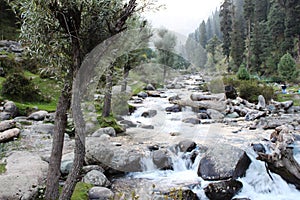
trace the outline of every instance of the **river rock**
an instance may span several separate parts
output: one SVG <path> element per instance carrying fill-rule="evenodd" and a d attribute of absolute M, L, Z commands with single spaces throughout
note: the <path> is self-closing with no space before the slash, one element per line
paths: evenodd
<path fill-rule="evenodd" d="M 178 145 L 180 152 L 190 152 L 194 150 L 197 146 L 197 145 L 194 141 L 186 139 L 187 140 L 184 140 L 180 141 Z"/>
<path fill-rule="evenodd" d="M 106 134 L 112 137 L 116 137 L 117 134 L 116 133 L 115 129 L 111 127 L 104 127 L 106 128 L 101 128 L 96 131 L 92 134 L 92 137 L 99 137 L 104 134 Z"/>
<path fill-rule="evenodd" d="M 14 120 L 4 120 L 6 121 L 1 121 L 0 124 L 0 132 L 13 128 L 17 125 L 16 124 Z"/>
<path fill-rule="evenodd" d="M 146 129 L 154 129 L 154 126 L 152 125 L 148 125 L 142 124 L 138 126 L 139 128 Z"/>
<path fill-rule="evenodd" d="M 20 133 L 20 129 L 16 128 L 12 128 L 14 129 L 10 129 L 3 132 L 0 132 L 0 143 L 5 142 L 6 142 L 13 139 L 13 138 L 18 137 Z"/>
<path fill-rule="evenodd" d="M 145 90 L 152 90 L 150 91 L 156 90 L 154 86 L 152 84 L 148 84 L 145 88 Z"/>
<path fill-rule="evenodd" d="M 266 151 L 265 147 L 261 144 L 259 143 L 257 144 L 251 144 L 252 147 L 254 151 L 258 153 L 258 152 L 263 153 L 267 152 Z"/>
<path fill-rule="evenodd" d="M 261 110 L 266 108 L 266 104 L 264 96 L 260 95 L 258 97 L 258 103 L 256 107 L 258 110 Z"/>
<path fill-rule="evenodd" d="M 113 199 L 114 194 L 110 189 L 103 187 L 94 187 L 90 189 L 88 194 L 89 198 L 89 200 L 106 200 Z"/>
<path fill-rule="evenodd" d="M 9 113 L 10 113 L 10 117 L 12 118 L 16 117 L 18 113 L 18 109 L 15 103 L 11 101 L 7 101 L 4 105 L 3 108 L 5 109 L 2 111 Z"/>
<path fill-rule="evenodd" d="M 194 125 L 202 123 L 201 122 L 201 120 L 197 118 L 185 118 L 187 119 L 183 119 L 182 122 L 187 123 L 194 124 Z"/>
<path fill-rule="evenodd" d="M 237 112 L 233 112 L 228 114 L 227 113 L 226 118 L 230 118 L 234 119 L 235 118 L 239 118 L 240 117 L 238 113 Z"/>
<path fill-rule="evenodd" d="M 240 181 L 234 180 L 231 180 L 227 181 L 223 181 L 219 182 L 211 183 L 206 187 L 204 189 L 205 194 L 209 199 L 214 200 L 231 200 L 233 196 L 240 192 L 243 186 L 243 185 Z"/>
<path fill-rule="evenodd" d="M 32 134 L 46 134 L 53 135 L 55 126 L 54 124 L 35 124 L 29 127 Z"/>
<path fill-rule="evenodd" d="M 133 146 L 116 146 L 108 141 L 102 141 L 102 139 L 97 137 L 86 138 L 86 159 L 88 164 L 98 164 L 102 166 L 106 166 L 111 168 L 115 170 L 126 172 L 133 172 L 142 171 L 142 167 L 140 162 L 142 157 L 144 156 L 144 150 L 140 148 L 133 148 Z"/>
<path fill-rule="evenodd" d="M 155 110 L 147 110 L 149 111 L 144 111 L 141 116 L 147 118 L 151 118 L 157 115 L 157 111 Z"/>
<path fill-rule="evenodd" d="M 270 103 L 274 105 L 276 109 L 284 109 L 286 111 L 293 106 L 293 101 L 291 100 L 283 102 L 278 102 L 273 100 L 272 99 Z"/>
<path fill-rule="evenodd" d="M 107 178 L 101 171 L 95 170 L 93 170 L 89 172 L 83 177 L 83 182 L 91 184 L 95 186 L 107 187 L 111 185 L 110 181 Z"/>
<path fill-rule="evenodd" d="M 197 114 L 197 118 L 201 120 L 202 119 L 210 119 L 210 116 L 205 112 L 201 112 Z"/>
<path fill-rule="evenodd" d="M 258 119 L 262 117 L 265 117 L 266 116 L 266 112 L 254 110 L 246 114 L 245 119 L 247 121 L 252 121 L 256 119 Z"/>
<path fill-rule="evenodd" d="M 220 97 L 219 97 L 212 95 L 205 95 L 201 93 L 194 93 L 192 94 L 191 94 L 190 98 L 192 101 L 196 101 L 211 100 L 220 100 Z"/>
<path fill-rule="evenodd" d="M 61 165 L 60 170 L 63 175 L 65 175 L 69 174 L 72 168 L 74 159 L 74 152 L 70 152 L 72 153 L 64 154 L 62 157 L 61 161 Z"/>
<path fill-rule="evenodd" d="M 182 107 L 179 105 L 176 104 L 170 107 L 167 107 L 165 110 L 168 112 L 181 112 L 182 111 Z"/>
<path fill-rule="evenodd" d="M 11 119 L 11 114 L 8 112 L 0 112 L 0 121 L 7 120 Z"/>
<path fill-rule="evenodd" d="M 234 178 L 244 176 L 251 162 L 250 158 L 247 155 L 244 151 L 236 147 L 226 144 L 216 144 L 208 148 L 200 162 L 198 169 L 198 175 L 202 177 L 205 180 L 221 180 L 228 179 L 234 177 Z"/>
<path fill-rule="evenodd" d="M 182 99 L 177 95 L 173 96 L 172 96 L 168 98 L 168 100 L 170 103 L 174 103 L 174 101 Z"/>
<path fill-rule="evenodd" d="M 147 91 L 148 96 L 151 97 L 161 97 L 161 95 L 159 91 Z"/>
<path fill-rule="evenodd" d="M 39 187 L 43 186 L 46 180 L 48 164 L 44 161 L 36 154 L 25 151 L 20 152 L 15 152 L 10 155 L 7 159 L 6 172 L 0 175 L 0 199 L 8 199 L 13 200 L 17 199 L 28 200 L 35 199 L 34 197 L 37 195 Z"/>
<path fill-rule="evenodd" d="M 216 110 L 212 109 L 207 109 L 207 111 L 206 111 L 210 118 L 211 119 L 220 120 L 218 119 L 223 119 L 224 117 L 224 115 L 220 112 Z"/>
<path fill-rule="evenodd" d="M 138 93 L 137 96 L 144 99 L 148 97 L 148 94 L 145 92 L 142 91 Z"/>
<path fill-rule="evenodd" d="M 125 125 L 127 127 L 137 127 L 137 124 L 136 124 L 131 121 L 127 120 L 123 120 L 119 122 L 121 125 Z"/>
<path fill-rule="evenodd" d="M 153 151 L 152 156 L 153 162 L 158 169 L 171 169 L 172 167 L 172 161 L 170 153 L 165 149 L 158 149 L 160 150 Z"/>
<path fill-rule="evenodd" d="M 238 97 L 236 89 L 232 86 L 231 85 L 227 85 L 226 87 L 225 85 L 225 95 L 227 99 L 236 99 Z"/>
<path fill-rule="evenodd" d="M 48 114 L 48 112 L 46 111 L 39 111 L 35 112 L 29 115 L 28 118 L 28 119 L 38 121 L 43 121 Z"/>

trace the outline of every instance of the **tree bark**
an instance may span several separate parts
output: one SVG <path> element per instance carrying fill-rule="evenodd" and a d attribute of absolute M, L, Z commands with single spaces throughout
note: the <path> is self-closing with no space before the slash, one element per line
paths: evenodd
<path fill-rule="evenodd" d="M 70 71 L 65 81 L 64 87 L 61 94 L 57 107 L 55 119 L 55 124 L 53 138 L 52 148 L 47 177 L 46 189 L 45 194 L 45 198 L 48 200 L 54 200 L 58 199 L 59 195 L 59 185 L 60 171 L 61 161 L 63 146 L 65 129 L 67 125 L 67 113 L 70 107 L 71 101 L 72 82 L 69 78 L 73 77 L 73 73 Z"/>
<path fill-rule="evenodd" d="M 287 182 L 291 184 L 294 184 L 299 191 L 300 189 L 300 167 L 296 160 L 294 159 L 293 154 L 293 148 L 286 148 L 286 149 L 280 152 L 280 156 L 278 157 L 274 157 L 274 156 L 262 153 L 259 153 L 257 159 L 266 162 L 270 171 L 279 175 Z"/>
<path fill-rule="evenodd" d="M 108 117 L 110 114 L 111 108 L 112 94 L 113 78 L 112 80 L 113 76 L 114 69 L 113 64 L 108 70 L 106 77 L 106 84 L 105 91 L 104 104 L 102 113 L 102 117 Z"/>

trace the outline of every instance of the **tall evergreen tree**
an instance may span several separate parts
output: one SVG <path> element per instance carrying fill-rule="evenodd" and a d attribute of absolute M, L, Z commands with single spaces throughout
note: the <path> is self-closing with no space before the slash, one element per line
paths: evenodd
<path fill-rule="evenodd" d="M 241 17 L 234 19 L 232 36 L 231 49 L 231 56 L 233 60 L 236 67 L 235 67 L 234 71 L 237 71 L 242 63 L 243 63 L 244 57 L 245 43 L 245 39 L 243 22 L 243 18 Z"/>
<path fill-rule="evenodd" d="M 208 41 L 214 36 L 212 26 L 212 22 L 210 21 L 212 21 L 211 17 L 209 17 L 206 23 L 206 29 L 207 37 L 207 41 Z"/>
<path fill-rule="evenodd" d="M 247 68 L 250 68 L 251 49 L 250 47 L 251 45 L 251 38 L 252 26 L 254 15 L 254 0 L 245 0 L 243 8 L 244 8 L 244 17 L 247 22 L 247 38 L 245 44 L 246 42 L 246 47 L 247 53 L 246 51 L 247 63 Z"/>
<path fill-rule="evenodd" d="M 207 43 L 207 38 L 206 25 L 204 19 L 200 25 L 199 30 L 200 34 L 199 41 L 203 48 L 205 48 L 205 47 Z"/>
<path fill-rule="evenodd" d="M 223 53 L 226 58 L 226 61 L 229 65 L 229 60 L 231 48 L 231 41 L 232 23 L 232 1 L 230 0 L 225 0 L 221 6 L 220 8 L 220 12 L 221 22 L 220 20 L 221 31 L 223 34 L 223 43 L 222 47 L 223 49 Z M 230 67 L 228 65 L 228 71 L 231 71 Z"/>

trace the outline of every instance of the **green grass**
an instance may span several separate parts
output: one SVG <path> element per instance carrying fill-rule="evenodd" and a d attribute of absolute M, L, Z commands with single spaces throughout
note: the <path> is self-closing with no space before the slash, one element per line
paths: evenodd
<path fill-rule="evenodd" d="M 55 80 L 49 79 L 43 79 L 38 76 L 40 75 L 34 74 L 28 71 L 24 71 L 24 76 L 30 79 L 31 79 L 35 86 L 36 87 L 40 90 L 41 94 L 45 97 L 47 101 L 41 102 L 20 102 L 14 101 L 18 108 L 21 115 L 26 115 L 33 110 L 37 109 L 41 110 L 45 110 L 49 112 L 54 112 L 56 109 L 57 104 L 61 89 L 60 85 Z M 0 91 L 2 88 L 2 84 L 5 80 L 5 78 L 1 77 L 0 78 Z M 7 99 L 2 97 L 1 97 L 1 99 Z"/>
<path fill-rule="evenodd" d="M 294 106 L 300 106 L 300 94 L 277 94 L 275 100 L 281 102 L 292 100 L 293 100 L 294 104 Z"/>
<path fill-rule="evenodd" d="M 0 174 L 2 174 L 6 172 L 6 164 L 0 164 Z"/>

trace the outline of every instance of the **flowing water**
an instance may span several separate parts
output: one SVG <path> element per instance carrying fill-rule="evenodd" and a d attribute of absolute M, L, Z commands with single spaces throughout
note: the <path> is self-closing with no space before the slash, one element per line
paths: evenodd
<path fill-rule="evenodd" d="M 255 159 L 256 155 L 250 146 L 251 143 L 260 142 L 265 138 L 269 137 L 270 132 L 260 130 L 255 132 L 251 132 L 247 129 L 243 129 L 243 122 L 238 122 L 233 126 L 229 126 L 222 123 L 202 124 L 196 125 L 183 123 L 182 120 L 189 117 L 195 117 L 196 115 L 191 109 L 185 108 L 183 112 L 175 113 L 169 113 L 165 112 L 165 108 L 173 105 L 168 102 L 167 98 L 147 98 L 134 113 L 126 118 L 141 125 L 153 125 L 155 129 L 149 130 L 138 128 L 127 129 L 127 133 L 132 135 L 135 140 L 150 140 L 160 144 L 167 144 L 172 145 L 183 139 L 190 139 L 194 141 L 199 145 L 204 145 L 218 143 L 227 143 L 241 148 L 246 151 L 252 162 L 244 177 L 239 179 L 243 184 L 243 190 L 235 197 L 244 198 L 248 198 L 254 200 L 267 200 L 271 199 L 280 200 L 293 200 L 300 199 L 300 192 L 292 185 L 288 184 L 279 176 L 271 172 L 272 180 L 266 170 L 265 163 Z M 180 152 L 177 154 L 173 153 L 172 162 L 173 160 L 173 170 L 158 170 L 151 159 L 151 155 L 146 155 L 142 160 L 144 172 L 130 173 L 127 178 L 136 179 L 144 179 L 156 185 L 156 188 L 178 188 L 187 186 L 191 189 L 202 199 L 207 199 L 202 189 L 210 183 L 197 176 L 197 169 L 202 155 L 200 152 L 193 164 L 187 159 L 188 155 L 184 155 Z M 184 90 L 168 90 L 164 95 L 168 97 L 178 94 L 182 97 L 187 97 L 187 93 L 181 92 Z M 157 111 L 157 115 L 152 118 L 145 118 L 141 116 L 143 112 L 152 109 Z M 300 157 L 299 144 L 295 143 L 295 158 L 299 163 Z M 179 133 L 177 136 L 169 136 L 173 132 Z M 148 197 L 142 197 L 139 199 L 148 199 Z"/>

